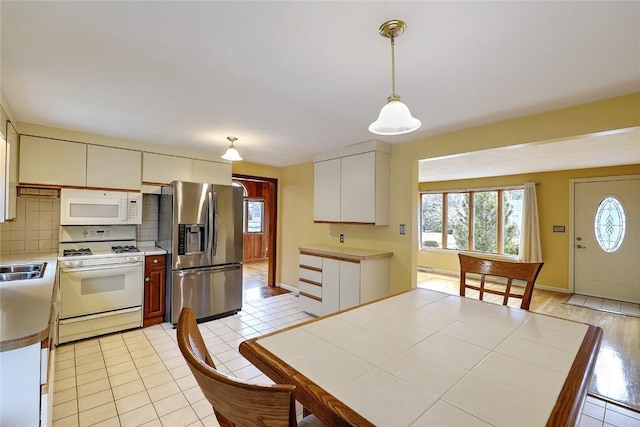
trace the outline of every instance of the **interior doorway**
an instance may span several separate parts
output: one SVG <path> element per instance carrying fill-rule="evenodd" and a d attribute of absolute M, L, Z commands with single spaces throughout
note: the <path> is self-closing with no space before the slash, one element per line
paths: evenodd
<path fill-rule="evenodd" d="M 263 287 L 274 288 L 276 284 L 276 257 L 277 191 L 278 179 L 237 174 L 232 177 L 233 184 L 243 187 L 244 195 L 243 208 L 244 212 L 243 221 L 243 257 L 244 269 L 247 275 L 247 286 L 255 288 Z"/>
<path fill-rule="evenodd" d="M 625 176 L 576 180 L 572 182 L 574 198 L 572 243 L 574 288 L 575 293 L 630 302 L 640 302 L 640 240 L 640 176 Z"/>

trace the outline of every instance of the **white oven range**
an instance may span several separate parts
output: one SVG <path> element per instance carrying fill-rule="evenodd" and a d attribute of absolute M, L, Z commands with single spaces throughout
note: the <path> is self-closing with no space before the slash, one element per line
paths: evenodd
<path fill-rule="evenodd" d="M 58 344 L 142 326 L 143 277 L 144 273 L 144 255 L 136 248 L 135 233 L 135 225 L 113 225 L 109 226 L 61 226 L 58 260 L 59 276 L 59 297 L 60 303 L 58 329 Z"/>

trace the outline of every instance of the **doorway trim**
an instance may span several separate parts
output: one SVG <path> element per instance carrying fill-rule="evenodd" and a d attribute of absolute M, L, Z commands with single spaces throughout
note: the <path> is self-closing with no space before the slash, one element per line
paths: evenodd
<path fill-rule="evenodd" d="M 277 254 L 276 249 L 277 235 L 277 212 L 278 190 L 278 179 L 251 175 L 239 174 L 232 174 L 232 179 L 237 179 L 256 182 L 261 182 L 270 184 L 272 190 L 271 194 L 269 218 L 270 218 L 268 226 L 269 228 L 268 251 L 268 281 L 267 285 L 270 287 L 276 287 L 276 276 Z"/>
<path fill-rule="evenodd" d="M 640 179 L 640 175 L 625 175 L 613 176 L 597 177 L 583 178 L 569 179 L 569 262 L 569 293 L 575 293 L 575 276 L 574 272 L 575 268 L 575 226 L 574 222 L 575 214 L 575 185 L 579 183 L 600 182 L 626 180 Z"/>

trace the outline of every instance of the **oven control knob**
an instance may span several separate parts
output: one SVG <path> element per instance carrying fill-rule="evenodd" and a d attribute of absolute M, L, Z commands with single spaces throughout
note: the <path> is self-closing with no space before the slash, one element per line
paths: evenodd
<path fill-rule="evenodd" d="M 72 262 L 68 261 L 67 261 L 63 263 L 63 267 L 68 267 L 72 266 Z"/>
<path fill-rule="evenodd" d="M 74 261 L 73 264 L 73 266 L 80 266 L 84 263 L 81 261 Z"/>

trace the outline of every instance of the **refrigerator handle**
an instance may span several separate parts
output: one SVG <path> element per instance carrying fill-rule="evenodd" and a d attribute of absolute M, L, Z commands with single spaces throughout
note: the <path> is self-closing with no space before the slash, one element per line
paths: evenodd
<path fill-rule="evenodd" d="M 207 232 L 207 257 L 210 258 L 210 262 L 213 262 L 212 255 L 213 257 L 214 251 L 213 247 L 214 241 L 213 237 L 214 229 L 214 214 L 213 207 L 212 192 L 207 193 L 208 203 L 208 209 Z"/>
<path fill-rule="evenodd" d="M 214 219 L 213 242 L 213 256 L 215 256 L 217 252 L 218 234 L 218 206 L 217 195 L 215 191 L 212 191 L 213 197 L 213 201 L 214 213 L 213 215 Z"/>

